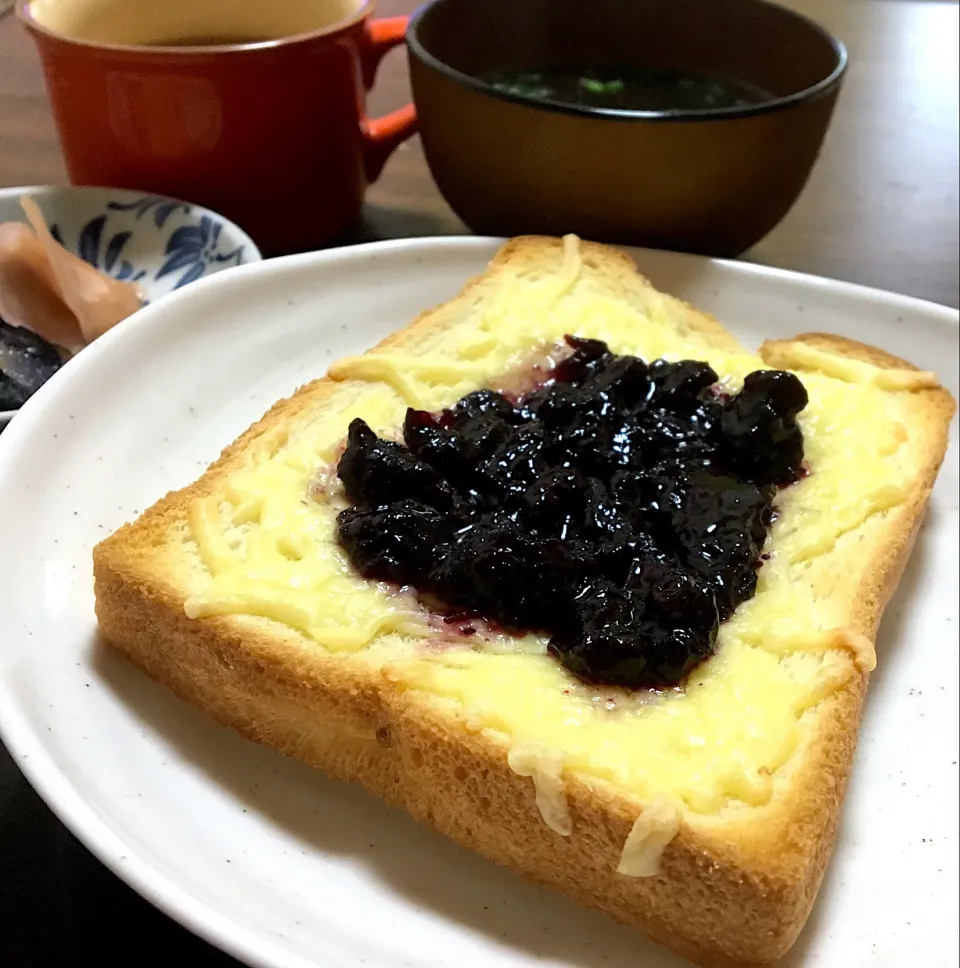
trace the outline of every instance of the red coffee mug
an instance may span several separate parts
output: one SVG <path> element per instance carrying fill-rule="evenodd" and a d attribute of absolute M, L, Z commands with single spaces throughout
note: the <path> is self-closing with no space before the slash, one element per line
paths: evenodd
<path fill-rule="evenodd" d="M 358 2 L 352 15 L 305 33 L 249 42 L 228 27 L 198 36 L 194 21 L 185 39 L 149 33 L 144 25 L 133 29 L 116 16 L 107 26 L 66 20 L 67 30 L 48 11 L 60 12 L 55 0 L 19 1 L 16 12 L 37 43 L 69 177 L 73 183 L 135 189 L 183 198 L 216 210 L 241 225 L 268 256 L 306 250 L 328 243 L 358 219 L 366 186 L 377 178 L 391 152 L 416 130 L 416 114 L 411 104 L 377 120 L 365 117 L 365 99 L 383 54 L 403 41 L 407 17 L 371 20 L 372 2 Z M 272 7 L 291 7 L 266 1 L 246 7 L 261 21 Z M 116 35 L 134 38 L 132 43 L 116 43 Z M 270 27 L 257 22 L 257 32 Z"/>

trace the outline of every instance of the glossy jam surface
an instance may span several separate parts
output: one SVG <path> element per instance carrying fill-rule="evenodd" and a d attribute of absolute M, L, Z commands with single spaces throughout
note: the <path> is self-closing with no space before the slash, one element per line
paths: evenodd
<path fill-rule="evenodd" d="M 750 373 L 735 396 L 717 391 L 718 374 L 703 361 L 646 362 L 634 356 L 614 356 L 603 341 L 566 337 L 573 352 L 554 368 L 545 384 L 515 402 L 492 390 L 477 390 L 438 414 L 409 408 L 403 426 L 403 444 L 379 438 L 361 418 L 354 419 L 337 472 L 353 505 L 338 515 L 338 539 L 365 578 L 413 587 L 457 612 L 465 610 L 507 628 L 550 633 L 550 651 L 575 675 L 586 681 L 630 687 L 672 687 L 713 650 L 720 623 L 753 594 L 777 488 L 797 481 L 802 476 L 803 438 L 795 418 L 807 403 L 806 390 L 794 374 L 769 370 Z"/>

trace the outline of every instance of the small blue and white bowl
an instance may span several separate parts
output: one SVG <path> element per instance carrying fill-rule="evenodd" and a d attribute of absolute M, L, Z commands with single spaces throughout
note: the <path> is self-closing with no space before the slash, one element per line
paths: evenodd
<path fill-rule="evenodd" d="M 261 261 L 262 257 L 253 240 L 234 223 L 205 208 L 170 198 L 125 190 L 72 186 L 0 188 L 0 221 L 27 221 L 18 200 L 25 195 L 34 198 L 54 236 L 68 249 L 112 277 L 136 283 L 149 303 L 199 279 L 242 264 Z M 0 411 L 0 429 L 5 425 L 16 411 Z"/>

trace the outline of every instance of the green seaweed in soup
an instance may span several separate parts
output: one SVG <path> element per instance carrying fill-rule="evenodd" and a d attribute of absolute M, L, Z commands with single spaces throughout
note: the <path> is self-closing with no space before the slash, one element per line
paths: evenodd
<path fill-rule="evenodd" d="M 712 110 L 753 105 L 772 99 L 773 95 L 756 86 L 732 77 L 691 71 L 630 66 L 585 69 L 579 68 L 489 72 L 481 78 L 499 91 L 528 99 L 582 107 L 655 112 Z"/>

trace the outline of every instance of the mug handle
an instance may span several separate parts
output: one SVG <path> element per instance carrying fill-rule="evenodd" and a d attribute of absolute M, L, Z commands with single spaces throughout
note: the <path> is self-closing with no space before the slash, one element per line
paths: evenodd
<path fill-rule="evenodd" d="M 379 177 L 387 160 L 398 146 L 417 131 L 416 109 L 412 103 L 379 118 L 364 118 L 361 123 L 365 172 L 368 182 L 373 182 Z M 409 16 L 398 16 L 369 21 L 366 31 L 366 48 L 363 54 L 363 79 L 367 89 L 372 87 L 378 67 L 385 53 L 404 42 Z"/>

